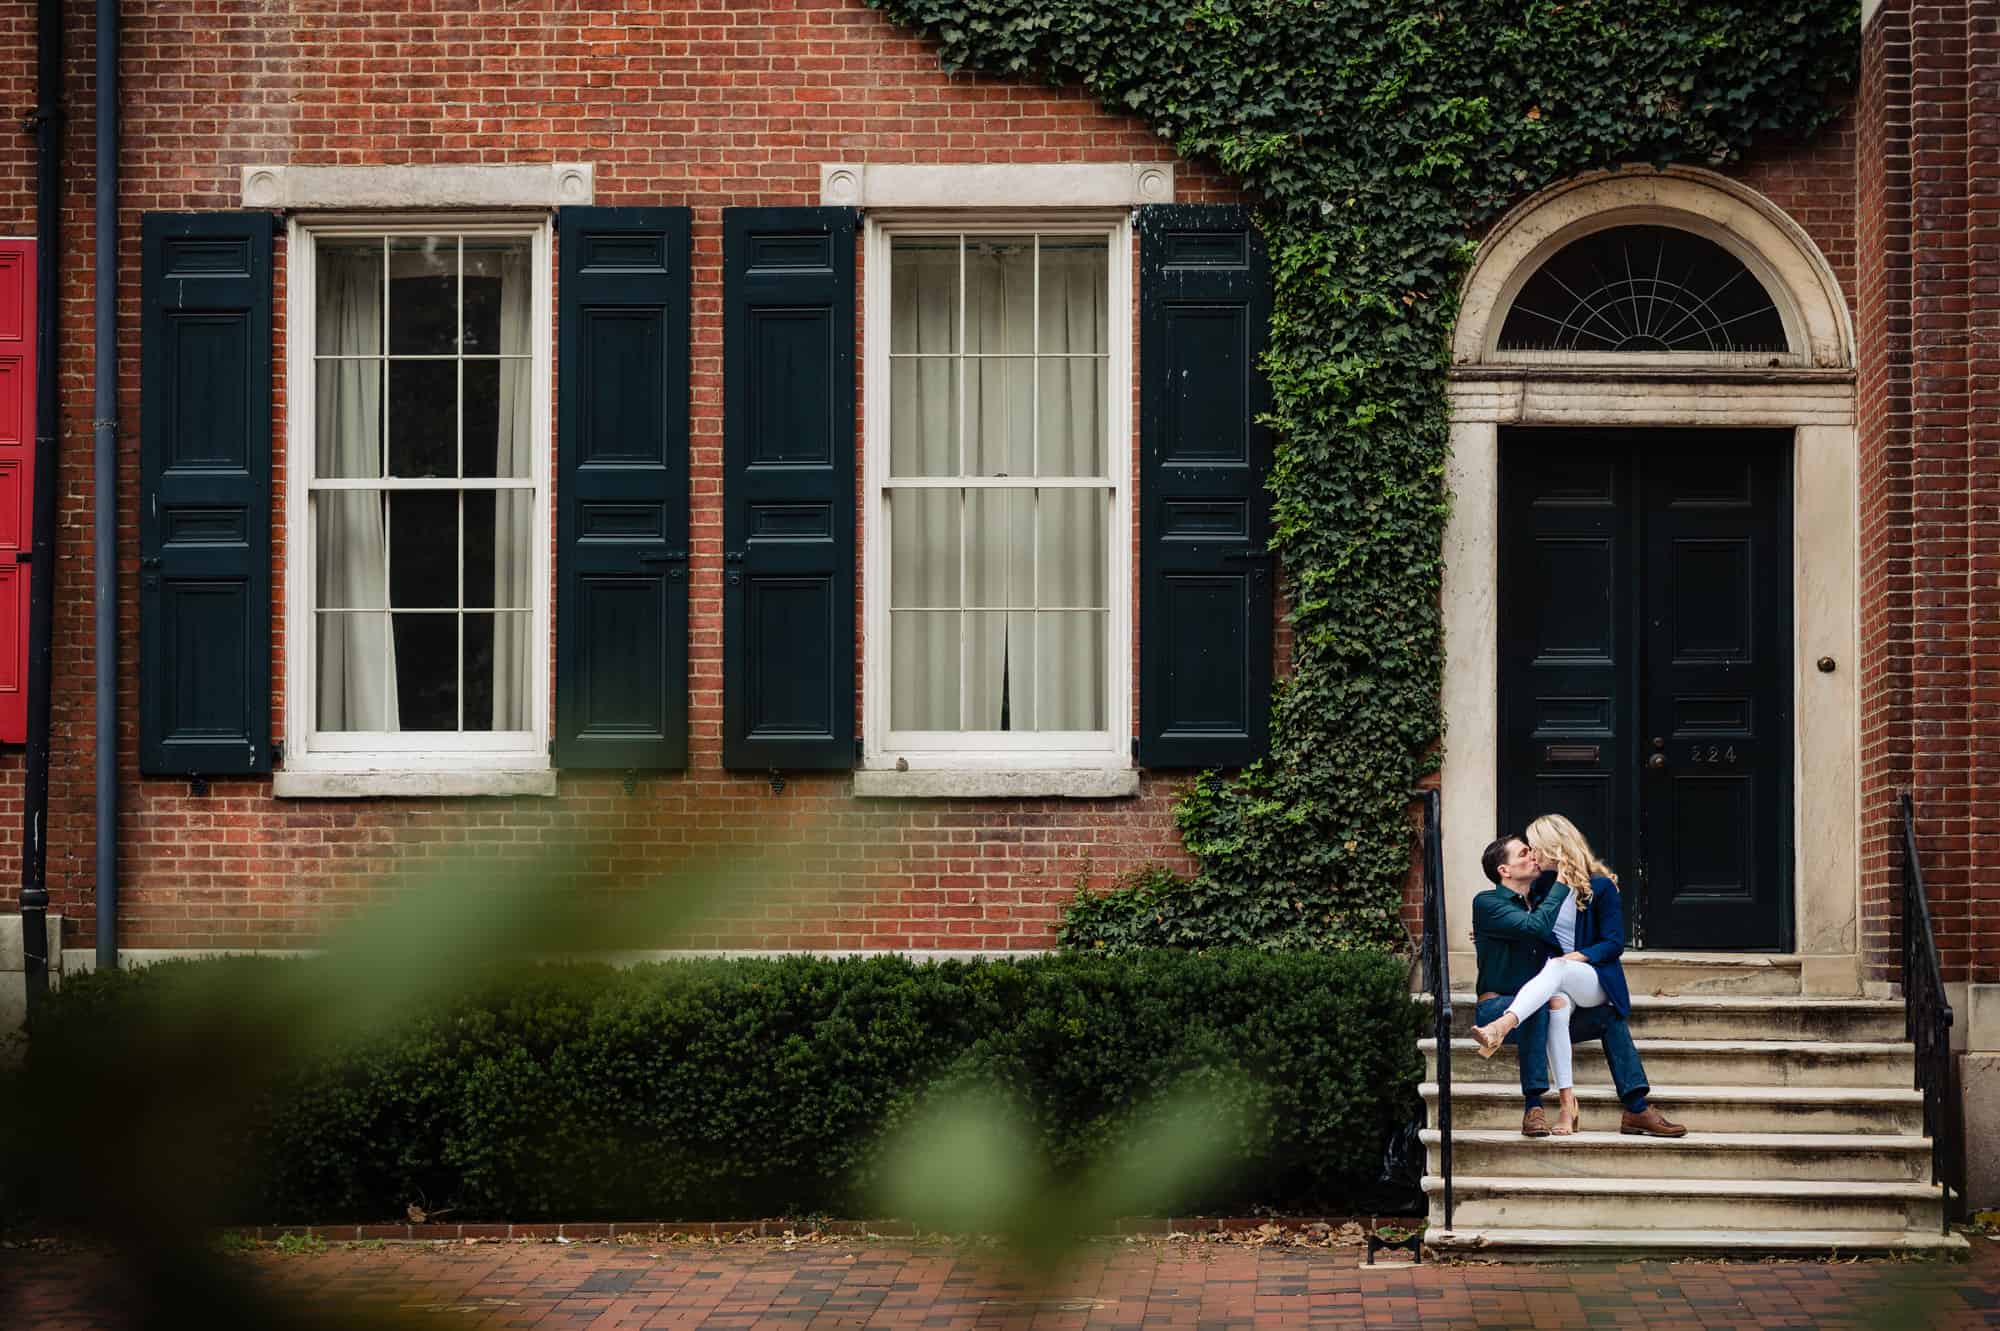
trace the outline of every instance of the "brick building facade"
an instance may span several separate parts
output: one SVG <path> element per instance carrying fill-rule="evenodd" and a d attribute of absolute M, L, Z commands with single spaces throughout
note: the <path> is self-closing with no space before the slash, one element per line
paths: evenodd
<path fill-rule="evenodd" d="M 730 846 L 773 872 L 680 943 L 715 948 L 1006 949 L 1047 947 L 1069 894 L 1149 862 L 1187 866 L 1171 817 L 1180 771 L 1139 771 L 1126 786 L 1027 781 L 1019 795 L 858 794 L 855 773 L 725 768 L 725 209 L 837 203 L 830 167 L 1103 167 L 1096 180 L 1168 166 L 1174 203 L 1233 203 L 1231 185 L 1207 165 L 1180 161 L 1141 124 L 1070 92 L 941 72 L 934 53 L 855 0 L 756 4 L 690 3 L 600 11 L 559 4 L 340 5 L 142 4 L 126 5 L 120 213 L 120 946 L 136 950 L 293 947 L 363 900 L 382 873 L 444 857 L 568 848 L 579 884 L 608 883 L 683 850 Z M 284 774 L 190 779 L 140 774 L 143 215 L 257 209 L 250 168 L 435 168 L 586 166 L 592 206 L 690 208 L 686 770 L 553 772 L 550 795 L 280 795 Z M 1858 897 L 1812 946 L 1827 986 L 1893 983 L 1899 861 L 1889 819 L 1896 791 L 1915 789 L 1949 978 L 2000 984 L 1988 932 L 1997 887 L 1980 871 L 1995 835 L 1994 603 L 2000 596 L 1993 416 L 1994 190 L 1995 25 L 1983 5 L 1871 6 L 1854 106 L 1811 145 L 1767 145 L 1707 191 L 1745 190 L 1776 228 L 1793 227 L 1851 329 L 1847 359 L 1800 362 L 1813 394 L 1848 393 L 1858 518 L 1844 623 L 1860 655 L 1799 640 L 1801 659 L 1836 657 L 1835 683 L 1855 690 L 1855 759 L 1843 789 L 1860 827 L 1852 856 L 1800 843 L 1800 885 L 1828 867 L 1859 881 Z M 71 957 L 92 946 L 91 342 L 91 6 L 69 3 L 61 303 L 62 397 L 49 884 Z M 272 738 L 297 752 L 296 569 L 290 368 L 302 317 L 287 292 L 297 227 L 274 241 L 270 699 Z M 1112 500 L 1127 634 L 1109 644 L 1117 739 L 1141 723 L 1140 508 Z M 861 200 L 864 218 L 913 215 L 960 236 L 1071 198 L 1049 196 L 949 213 L 964 177 L 933 177 L 920 193 Z M 864 554 L 880 516 L 856 465 L 854 734 L 869 735 L 871 585 Z M 34 5 L 11 0 L 0 8 L 0 84 L 17 110 L 34 103 Z M 868 375 L 869 267 L 867 241 L 858 254 L 855 458 L 864 465 L 886 388 Z M 1136 291 L 1113 285 L 1109 310 L 1133 359 L 1109 391 L 1131 401 L 1107 417 L 1136 433 L 1146 346 Z M 0 143 L 0 235 L 33 230 L 33 151 L 17 136 Z M 552 208 L 476 208 L 419 194 L 407 201 L 426 216 L 546 223 Z M 1086 197 L 1134 273 L 1139 242 L 1115 220 L 1156 195 Z M 1114 439 L 1112 491 L 1145 499 L 1140 450 Z M 19 750 L 0 755 L 0 819 L 18 818 Z M 559 621 L 559 542 L 552 520 L 537 564 Z M 560 468 L 559 365 L 546 426 Z M 1453 846 L 1491 834 L 1485 820 L 1465 820 Z M 1494 381 L 1461 357 L 1460 389 Z M 1447 764 L 1447 818 L 1467 805 Z M 282 212 L 295 223 L 334 211 L 308 203 Z M 10 909 L 17 858 L 0 859 Z M 1473 752 L 1455 722 L 1453 764 Z M 530 706 L 551 712 L 560 680 Z"/>

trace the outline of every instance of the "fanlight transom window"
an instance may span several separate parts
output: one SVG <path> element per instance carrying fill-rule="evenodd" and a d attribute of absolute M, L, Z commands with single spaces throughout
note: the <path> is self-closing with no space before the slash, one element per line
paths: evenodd
<path fill-rule="evenodd" d="M 1693 232 L 1665 226 L 1631 225 L 1602 229 L 1564 246 L 1524 283 L 1504 321 L 1497 349 L 1505 353 L 1785 353 L 1790 349 L 1782 318 L 1769 292 L 1741 260 L 1716 242 Z"/>

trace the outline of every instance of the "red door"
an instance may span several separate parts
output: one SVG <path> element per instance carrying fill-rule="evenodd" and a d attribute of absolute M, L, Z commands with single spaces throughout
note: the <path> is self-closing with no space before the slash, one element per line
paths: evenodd
<path fill-rule="evenodd" d="M 35 422 L 34 299 L 35 241 L 0 239 L 0 742 L 19 743 L 26 739 L 26 655 L 29 603 L 28 567 L 20 558 L 30 550 Z"/>

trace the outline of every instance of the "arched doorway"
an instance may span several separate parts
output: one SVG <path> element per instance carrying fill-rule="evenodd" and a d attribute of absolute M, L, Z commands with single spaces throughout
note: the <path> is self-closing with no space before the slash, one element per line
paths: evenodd
<path fill-rule="evenodd" d="M 1610 851 L 1632 887 L 1639 940 L 1649 948 L 1797 953 L 1808 992 L 1858 990 L 1855 433 L 1851 323 L 1825 260 L 1797 226 L 1753 190 L 1709 172 L 1681 168 L 1605 173 L 1564 184 L 1520 205 L 1492 231 L 1465 283 L 1453 349 L 1452 514 L 1446 537 L 1446 834 L 1451 865 L 1470 867 L 1487 838 L 1539 810 L 1568 810 Z M 1485 884 L 1459 867 L 1461 900 Z"/>

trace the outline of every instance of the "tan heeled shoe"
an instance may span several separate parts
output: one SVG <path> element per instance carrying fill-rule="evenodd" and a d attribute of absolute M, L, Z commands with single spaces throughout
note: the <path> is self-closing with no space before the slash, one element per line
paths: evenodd
<path fill-rule="evenodd" d="M 1566 1109 L 1559 1104 L 1555 1113 L 1555 1123 L 1551 1130 L 1551 1135 L 1560 1136 L 1575 1135 L 1580 1132 L 1580 1107 Z"/>

